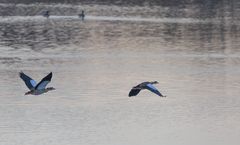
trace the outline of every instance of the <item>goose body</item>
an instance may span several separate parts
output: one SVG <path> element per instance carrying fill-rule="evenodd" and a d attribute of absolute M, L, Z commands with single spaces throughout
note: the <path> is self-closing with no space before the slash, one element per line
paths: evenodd
<path fill-rule="evenodd" d="M 85 14 L 83 10 L 82 9 L 82 13 L 77 15 L 80 17 L 78 18 L 82 18 L 80 19 L 84 20 Z"/>
<path fill-rule="evenodd" d="M 51 81 L 52 76 L 52 72 L 50 73 L 46 76 L 37 84 L 35 80 L 33 80 L 33 79 L 22 72 L 19 73 L 20 78 L 24 81 L 26 85 L 29 89 L 31 91 L 26 92 L 25 95 L 29 95 L 30 94 L 35 95 L 39 95 L 47 92 L 53 90 L 55 90 L 55 88 L 51 87 L 46 88 L 47 84 Z"/>
<path fill-rule="evenodd" d="M 47 10 L 48 11 L 44 11 L 43 14 L 44 17 L 49 18 L 50 14 L 51 13 Z"/>
<path fill-rule="evenodd" d="M 156 94 L 161 97 L 167 97 L 165 96 L 164 96 L 157 90 L 158 89 L 154 87 L 153 84 L 158 84 L 158 82 L 156 81 L 152 82 L 145 82 L 141 83 L 136 86 L 135 86 L 131 89 L 129 93 L 129 97 L 135 96 L 139 94 L 140 91 L 146 89 Z"/>

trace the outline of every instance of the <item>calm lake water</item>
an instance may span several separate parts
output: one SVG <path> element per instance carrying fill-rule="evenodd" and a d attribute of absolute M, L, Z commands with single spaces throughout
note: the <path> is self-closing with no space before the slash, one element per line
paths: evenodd
<path fill-rule="evenodd" d="M 0 72 L 1 76 L 0 85 L 0 144 L 9 145 L 145 145 L 238 145 L 240 141 L 240 88 L 240 32 L 240 20 L 236 14 L 239 10 L 238 5 L 231 5 L 233 9 L 229 9 L 229 5 L 200 13 L 193 7 L 185 7 L 175 11 L 172 7 L 157 7 L 140 6 L 124 7 L 101 5 L 86 5 L 80 6 L 58 5 L 47 5 L 39 6 L 22 4 L 16 6 L 14 10 L 21 13 L 0 17 Z M 23 71 L 38 81 L 52 70 L 53 74 L 52 82 L 48 86 L 53 86 L 57 90 L 38 96 L 24 96 L 27 88 L 18 76 L 19 71 Z M 142 91 L 138 96 L 129 98 L 128 93 L 132 87 L 143 81 L 155 81 L 159 81 L 157 87 L 167 98 L 161 98 L 147 91 Z M 37 8 L 39 12 L 30 10 L 38 15 L 45 6 L 57 14 L 47 19 L 41 16 L 27 16 L 20 10 Z M 71 12 L 79 12 L 83 9 L 89 9 L 84 22 Z M 6 8 L 12 8 L 12 5 L 2 4 L 0 6 Z M 63 16 L 60 12 L 61 8 L 67 9 Z M 73 6 L 74 10 L 68 11 Z"/>

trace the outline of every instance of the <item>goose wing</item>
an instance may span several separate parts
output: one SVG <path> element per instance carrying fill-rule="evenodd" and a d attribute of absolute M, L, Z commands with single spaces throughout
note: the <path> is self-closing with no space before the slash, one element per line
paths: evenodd
<path fill-rule="evenodd" d="M 26 85 L 30 90 L 34 89 L 37 84 L 35 80 L 34 80 L 22 72 L 19 72 L 19 77 L 24 81 Z"/>
<path fill-rule="evenodd" d="M 162 97 L 163 95 L 151 84 L 147 84 L 146 86 L 146 90 L 147 89 L 156 94 L 157 94 L 157 95 Z"/>
<path fill-rule="evenodd" d="M 35 87 L 36 90 L 40 90 L 45 89 L 45 88 L 47 85 L 51 80 L 52 76 L 52 72 L 51 72 L 41 80 Z"/>
<path fill-rule="evenodd" d="M 129 93 L 129 97 L 134 96 L 136 96 L 141 90 L 141 88 L 137 88 L 133 87 Z"/>

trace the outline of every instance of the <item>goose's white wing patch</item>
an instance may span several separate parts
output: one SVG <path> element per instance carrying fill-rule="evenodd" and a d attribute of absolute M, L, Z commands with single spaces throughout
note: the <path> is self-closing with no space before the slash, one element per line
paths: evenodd
<path fill-rule="evenodd" d="M 25 83 L 27 87 L 31 90 L 35 88 L 36 84 L 36 83 L 33 79 L 22 72 L 19 72 L 19 76 Z"/>
<path fill-rule="evenodd" d="M 43 81 L 39 84 L 38 85 L 36 89 L 39 90 L 45 89 L 45 88 L 50 81 Z"/>
<path fill-rule="evenodd" d="M 153 90 L 157 90 L 152 84 L 148 84 L 146 85 L 150 88 L 149 89 Z"/>
<path fill-rule="evenodd" d="M 147 84 L 147 89 L 156 94 L 160 96 L 164 96 L 151 84 Z"/>
<path fill-rule="evenodd" d="M 52 72 L 50 73 L 46 76 L 36 85 L 35 89 L 40 90 L 45 89 L 45 88 L 47 85 L 51 80 L 52 76 Z"/>
<path fill-rule="evenodd" d="M 37 84 L 35 80 L 30 80 L 31 85 L 32 85 L 34 88 Z"/>

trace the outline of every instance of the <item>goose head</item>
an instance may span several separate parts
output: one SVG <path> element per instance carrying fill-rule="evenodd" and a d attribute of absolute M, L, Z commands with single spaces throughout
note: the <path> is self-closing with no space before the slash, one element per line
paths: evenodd
<path fill-rule="evenodd" d="M 150 83 L 152 84 L 158 84 L 158 82 L 157 81 L 153 81 L 153 82 Z"/>
<path fill-rule="evenodd" d="M 47 90 L 45 91 L 49 91 L 56 90 L 56 89 L 52 87 L 49 87 L 45 89 Z"/>
<path fill-rule="evenodd" d="M 34 93 L 34 90 L 33 90 L 26 92 L 25 95 L 29 95 Z"/>

